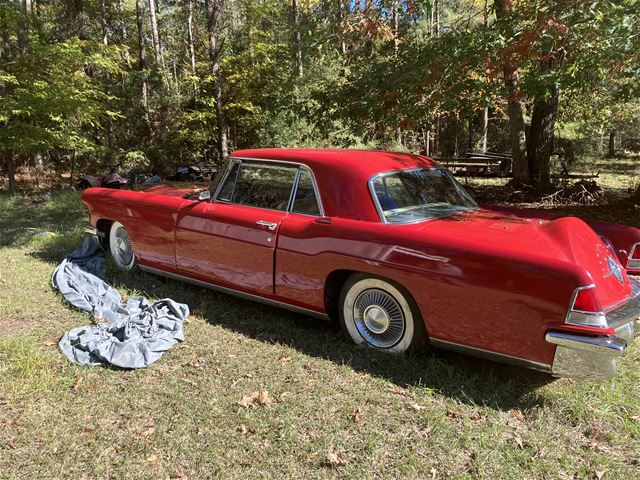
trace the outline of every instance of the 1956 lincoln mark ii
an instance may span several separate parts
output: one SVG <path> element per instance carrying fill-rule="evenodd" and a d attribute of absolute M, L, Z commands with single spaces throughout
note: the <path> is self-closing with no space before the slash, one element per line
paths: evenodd
<path fill-rule="evenodd" d="M 127 270 L 137 264 L 142 270 L 313 315 L 338 318 L 345 333 L 353 342 L 389 352 L 404 352 L 427 344 L 539 369 L 564 377 L 610 377 L 616 374 L 616 359 L 624 354 L 640 321 L 640 276 L 640 241 L 640 229 L 571 218 L 546 218 L 524 211 L 480 208 L 448 172 L 429 158 L 408 154 L 373 151 L 294 149 L 237 150 L 208 190 L 183 189 L 160 185 L 141 191 L 89 188 L 81 195 L 96 231 L 118 267 Z"/>

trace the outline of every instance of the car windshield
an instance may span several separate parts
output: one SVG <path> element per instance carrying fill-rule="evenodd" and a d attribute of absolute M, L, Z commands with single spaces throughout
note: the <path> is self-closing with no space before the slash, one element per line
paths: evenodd
<path fill-rule="evenodd" d="M 375 176 L 371 182 L 372 189 L 385 222 L 390 223 L 411 223 L 441 217 L 468 210 L 477 208 L 475 201 L 470 197 L 453 177 L 446 170 L 435 168 L 419 168 L 406 170 Z"/>

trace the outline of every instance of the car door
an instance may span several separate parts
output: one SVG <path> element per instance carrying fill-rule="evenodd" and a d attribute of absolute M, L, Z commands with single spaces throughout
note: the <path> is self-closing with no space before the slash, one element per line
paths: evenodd
<path fill-rule="evenodd" d="M 176 229 L 176 266 L 179 274 L 238 290 L 269 295 L 273 294 L 273 278 L 274 258 L 278 229 L 288 210 L 292 191 L 298 171 L 298 167 L 274 162 L 263 162 L 240 160 L 233 160 L 212 202 L 196 202 L 180 209 Z"/>

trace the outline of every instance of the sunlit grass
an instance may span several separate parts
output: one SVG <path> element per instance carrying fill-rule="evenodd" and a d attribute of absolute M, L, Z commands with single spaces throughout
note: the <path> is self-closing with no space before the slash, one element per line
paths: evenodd
<path fill-rule="evenodd" d="M 634 348 L 621 363 L 618 377 L 606 382 L 554 381 L 544 374 L 445 353 L 412 357 L 391 357 L 355 347 L 344 341 L 337 326 L 143 273 L 123 274 L 109 267 L 108 278 L 125 296 L 141 294 L 153 298 L 171 297 L 189 305 L 193 314 L 185 326 L 186 340 L 148 369 L 134 371 L 70 366 L 55 344 L 64 330 L 90 322 L 88 317 L 71 309 L 50 287 L 50 274 L 57 263 L 81 242 L 85 214 L 76 194 L 66 192 L 34 203 L 32 197 L 0 197 L 1 231 L 27 227 L 55 234 L 37 239 L 25 232 L 0 238 L 0 478 L 336 478 L 598 478 L 638 478 L 640 474 L 640 353 Z M 258 389 L 265 389 L 275 402 L 271 407 L 244 408 L 237 401 Z"/>

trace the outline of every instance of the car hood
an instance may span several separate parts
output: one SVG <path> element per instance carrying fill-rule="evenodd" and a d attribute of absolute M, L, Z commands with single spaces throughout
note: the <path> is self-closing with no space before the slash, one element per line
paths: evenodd
<path fill-rule="evenodd" d="M 574 217 L 564 217 L 556 219 L 529 218 L 485 209 L 477 209 L 419 224 L 418 229 L 421 233 L 437 232 L 450 238 L 461 238 L 476 244 L 480 243 L 494 250 L 512 253 L 517 258 L 545 257 L 565 261 L 579 266 L 587 271 L 596 287 L 598 296 L 605 310 L 615 307 L 631 295 L 632 286 L 624 268 L 620 264 L 616 255 L 604 241 L 583 221 Z"/>
<path fill-rule="evenodd" d="M 180 197 L 182 198 L 194 192 L 208 188 L 209 184 L 205 182 L 164 182 L 159 184 L 144 186 L 139 190 L 144 192 L 173 197 Z"/>

